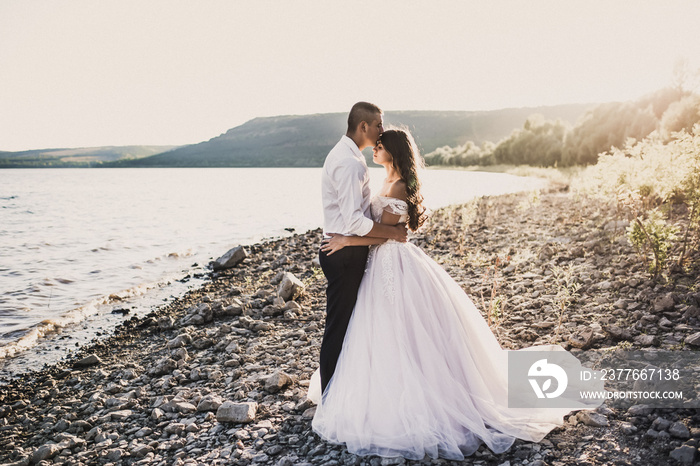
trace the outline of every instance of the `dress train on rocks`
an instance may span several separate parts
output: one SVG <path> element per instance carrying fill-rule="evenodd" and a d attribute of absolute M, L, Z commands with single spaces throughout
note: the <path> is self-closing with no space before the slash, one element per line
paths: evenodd
<path fill-rule="evenodd" d="M 409 459 L 421 459 L 426 456 L 460 460 L 475 452 L 483 441 L 495 454 L 509 449 L 516 437 L 535 442 L 539 441 L 554 428 L 563 424 L 563 418 L 571 409 L 532 409 L 508 407 L 507 350 L 502 349 L 481 314 L 466 294 L 444 269 L 413 244 L 389 241 L 371 248 L 365 273 L 335 372 L 324 393 L 320 394 L 320 378 L 317 370 L 310 383 L 308 397 L 318 405 L 312 423 L 313 430 L 330 443 L 345 443 L 350 452 L 359 455 L 402 456 Z M 379 219 L 384 208 L 395 214 L 406 215 L 407 205 L 401 200 L 376 196 L 371 203 L 373 218 Z M 529 349 L 563 351 L 560 346 L 544 346 Z"/>

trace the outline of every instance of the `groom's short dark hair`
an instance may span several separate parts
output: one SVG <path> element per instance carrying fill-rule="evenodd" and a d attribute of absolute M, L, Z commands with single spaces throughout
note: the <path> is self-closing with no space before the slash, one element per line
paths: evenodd
<path fill-rule="evenodd" d="M 364 121 L 371 125 L 375 115 L 381 115 L 383 112 L 379 107 L 371 103 L 365 102 L 358 102 L 353 105 L 348 117 L 348 133 L 354 133 L 360 123 Z"/>

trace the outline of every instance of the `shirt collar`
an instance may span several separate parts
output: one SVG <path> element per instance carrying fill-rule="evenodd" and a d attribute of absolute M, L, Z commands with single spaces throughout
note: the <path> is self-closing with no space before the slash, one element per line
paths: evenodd
<path fill-rule="evenodd" d="M 341 139 L 348 147 L 352 149 L 353 153 L 358 157 L 364 160 L 364 157 L 362 153 L 359 149 L 356 143 L 350 138 L 346 135 L 343 135 Z"/>

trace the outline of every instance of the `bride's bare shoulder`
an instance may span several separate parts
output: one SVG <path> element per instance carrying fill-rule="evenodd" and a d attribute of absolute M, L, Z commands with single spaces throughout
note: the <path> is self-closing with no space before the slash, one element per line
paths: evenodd
<path fill-rule="evenodd" d="M 387 195 L 387 197 L 391 197 L 406 201 L 407 197 L 406 187 L 406 183 L 400 179 L 390 184 Z"/>

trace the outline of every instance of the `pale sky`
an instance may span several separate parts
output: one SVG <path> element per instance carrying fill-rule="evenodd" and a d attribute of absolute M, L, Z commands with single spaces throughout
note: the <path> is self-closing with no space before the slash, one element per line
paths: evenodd
<path fill-rule="evenodd" d="M 370 100 L 386 110 L 486 110 L 512 107 L 631 100 L 669 84 L 675 60 L 686 57 L 694 68 L 700 68 L 700 1 L 663 0 L 505 1 L 464 0 L 398 1 L 317 0 L 243 1 L 169 0 L 0 0 L 0 151 L 68 147 L 188 144 L 205 141 L 258 116 L 345 112 L 358 100 Z"/>

